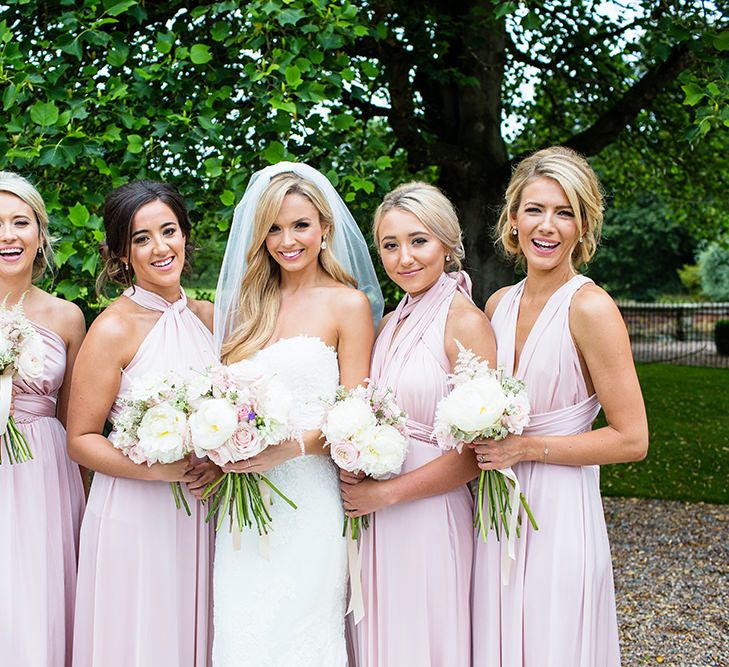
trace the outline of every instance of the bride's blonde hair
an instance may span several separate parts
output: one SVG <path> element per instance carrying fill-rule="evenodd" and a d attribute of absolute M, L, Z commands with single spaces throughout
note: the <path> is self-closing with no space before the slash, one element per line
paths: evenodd
<path fill-rule="evenodd" d="M 318 261 L 323 270 L 335 280 L 343 284 L 358 287 L 355 279 L 347 273 L 332 252 L 331 243 L 335 231 L 332 211 L 325 197 L 315 184 L 292 172 L 284 172 L 273 177 L 261 195 L 255 210 L 251 243 L 246 256 L 247 269 L 242 279 L 238 306 L 235 312 L 235 324 L 232 331 L 222 344 L 221 357 L 227 364 L 249 357 L 264 347 L 273 335 L 280 307 L 280 267 L 267 250 L 265 243 L 267 236 L 279 213 L 285 197 L 290 194 L 297 194 L 307 198 L 317 210 L 324 237 L 328 240 L 326 248 L 319 252 Z"/>

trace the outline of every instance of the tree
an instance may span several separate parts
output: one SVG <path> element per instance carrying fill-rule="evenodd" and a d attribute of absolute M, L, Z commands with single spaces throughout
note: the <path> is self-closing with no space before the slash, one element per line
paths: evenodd
<path fill-rule="evenodd" d="M 497 1 L 285 0 L 143 3 L 132 0 L 86 0 L 75 4 L 9 1 L 0 11 L 0 83 L 2 87 L 0 165 L 30 174 L 42 188 L 60 230 L 58 291 L 70 298 L 88 299 L 92 273 L 97 269 L 95 247 L 103 235 L 97 213 L 105 191 L 130 178 L 150 175 L 175 181 L 191 203 L 198 241 L 211 244 L 222 239 L 251 171 L 284 158 L 304 159 L 328 173 L 364 225 L 384 192 L 407 177 L 435 179 L 457 205 L 464 226 L 469 267 L 475 279 L 477 302 L 508 277 L 493 250 L 489 233 L 512 166 L 526 152 L 559 142 L 591 156 L 602 156 L 631 136 L 646 150 L 666 131 L 660 115 L 686 101 L 704 109 L 723 102 L 707 86 L 724 84 L 721 55 L 727 48 L 723 5 L 684 1 L 633 3 L 608 15 L 592 2 L 541 1 L 524 4 Z M 694 123 L 696 137 L 725 144 L 722 111 L 687 119 L 683 131 Z M 709 91 L 697 101 L 682 85 Z M 679 140 L 680 155 L 692 150 L 689 137 Z M 631 159 L 640 163 L 640 151 L 628 140 Z M 605 172 L 616 174 L 615 160 L 607 159 Z M 712 206 L 711 183 L 703 206 Z M 718 212 L 714 225 L 726 221 Z"/>

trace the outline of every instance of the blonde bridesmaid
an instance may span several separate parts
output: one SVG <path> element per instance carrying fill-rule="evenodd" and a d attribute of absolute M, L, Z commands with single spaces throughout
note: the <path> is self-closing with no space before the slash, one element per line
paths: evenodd
<path fill-rule="evenodd" d="M 32 284 L 52 262 L 48 215 L 41 194 L 24 178 L 11 172 L 0 172 L 0 301 L 11 307 L 22 299 L 24 312 L 44 343 L 45 358 L 42 376 L 28 383 L 16 378 L 13 384 L 13 416 L 32 452 L 32 460 L 11 465 L 3 449 L 0 467 L 0 648 L 1 664 L 29 667 L 62 667 L 71 665 L 71 658 L 78 536 L 84 502 L 83 487 L 79 467 L 67 457 L 65 429 L 71 371 L 85 331 L 83 315 L 74 304 L 54 297 Z"/>
<path fill-rule="evenodd" d="M 648 437 L 645 411 L 625 326 L 613 299 L 577 270 L 591 259 L 599 239 L 604 206 L 597 178 L 585 159 L 567 148 L 554 147 L 537 152 L 520 163 L 511 180 L 499 224 L 500 241 L 508 255 L 521 261 L 528 276 L 516 285 L 497 291 L 485 307 L 496 333 L 499 365 L 525 382 L 533 411 L 530 424 L 522 436 L 510 436 L 500 442 L 486 441 L 474 448 L 481 470 L 513 467 L 540 527 L 537 532 L 525 521 L 505 586 L 502 582 L 502 551 L 507 547 L 490 536 L 485 543 L 477 536 L 473 594 L 473 631 L 474 665 L 506 665 L 514 667 L 619 667 L 620 660 L 610 551 L 600 495 L 599 465 L 640 460 L 647 453 Z M 596 430 L 590 430 L 602 404 L 608 425 Z"/>
<path fill-rule="evenodd" d="M 469 667 L 471 626 L 469 601 L 472 561 L 472 498 L 466 483 L 478 473 L 473 455 L 441 452 L 431 436 L 436 404 L 449 390 L 447 380 L 458 355 L 456 340 L 493 363 L 495 356 L 495 340 L 487 319 L 470 299 L 470 281 L 460 269 L 464 254 L 460 227 L 453 206 L 436 187 L 416 182 L 403 185 L 387 195 L 375 214 L 374 237 L 386 274 L 406 295 L 395 311 L 383 320 L 374 348 L 370 377 L 377 385 L 393 387 L 398 404 L 408 413 L 411 438 L 407 457 L 401 475 L 385 481 L 362 479 L 342 471 L 342 497 L 348 517 L 371 514 L 369 529 L 364 531 L 361 543 L 365 616 L 353 631 L 357 667 L 399 667 L 412 664 L 421 667 Z"/>

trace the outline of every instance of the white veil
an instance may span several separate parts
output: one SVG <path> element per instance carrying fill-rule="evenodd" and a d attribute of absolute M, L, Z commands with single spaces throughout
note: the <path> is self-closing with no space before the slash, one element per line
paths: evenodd
<path fill-rule="evenodd" d="M 221 348 L 223 340 L 233 330 L 239 302 L 241 282 L 247 268 L 247 255 L 252 238 L 254 215 L 260 196 L 273 176 L 287 172 L 292 172 L 315 184 L 325 197 L 332 211 L 334 233 L 330 240 L 332 252 L 347 273 L 355 278 L 359 288 L 368 297 L 376 327 L 382 316 L 384 301 L 367 245 L 360 230 L 347 207 L 326 177 L 315 169 L 304 163 L 278 162 L 253 174 L 242 199 L 236 207 L 217 285 L 215 304 L 214 336 L 217 350 Z"/>

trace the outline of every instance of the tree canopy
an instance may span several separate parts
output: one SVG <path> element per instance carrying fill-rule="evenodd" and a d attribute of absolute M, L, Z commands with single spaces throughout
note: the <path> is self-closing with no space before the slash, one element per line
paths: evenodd
<path fill-rule="evenodd" d="M 719 161 L 727 146 L 727 51 L 729 47 L 725 3 L 676 2 L 531 2 L 411 0 L 258 0 L 247 2 L 96 0 L 73 1 L 7 0 L 0 8 L 0 82 L 2 89 L 0 167 L 29 175 L 45 196 L 59 237 L 57 290 L 70 299 L 89 299 L 103 233 L 99 213 L 105 192 L 133 177 L 170 179 L 189 200 L 198 243 L 209 249 L 223 241 L 235 206 L 252 171 L 283 159 L 305 160 L 329 175 L 366 230 L 372 212 L 387 189 L 414 176 L 437 182 L 456 204 L 465 230 L 468 265 L 474 277 L 477 302 L 509 278 L 493 249 L 490 232 L 512 166 L 523 154 L 559 142 L 593 158 L 615 200 L 634 201 L 637 190 L 661 190 L 679 206 L 700 212 L 701 222 L 686 214 L 687 224 L 709 237 L 728 225 L 719 194 L 727 181 Z M 210 251 L 202 269 L 214 277 L 214 252 Z"/>

